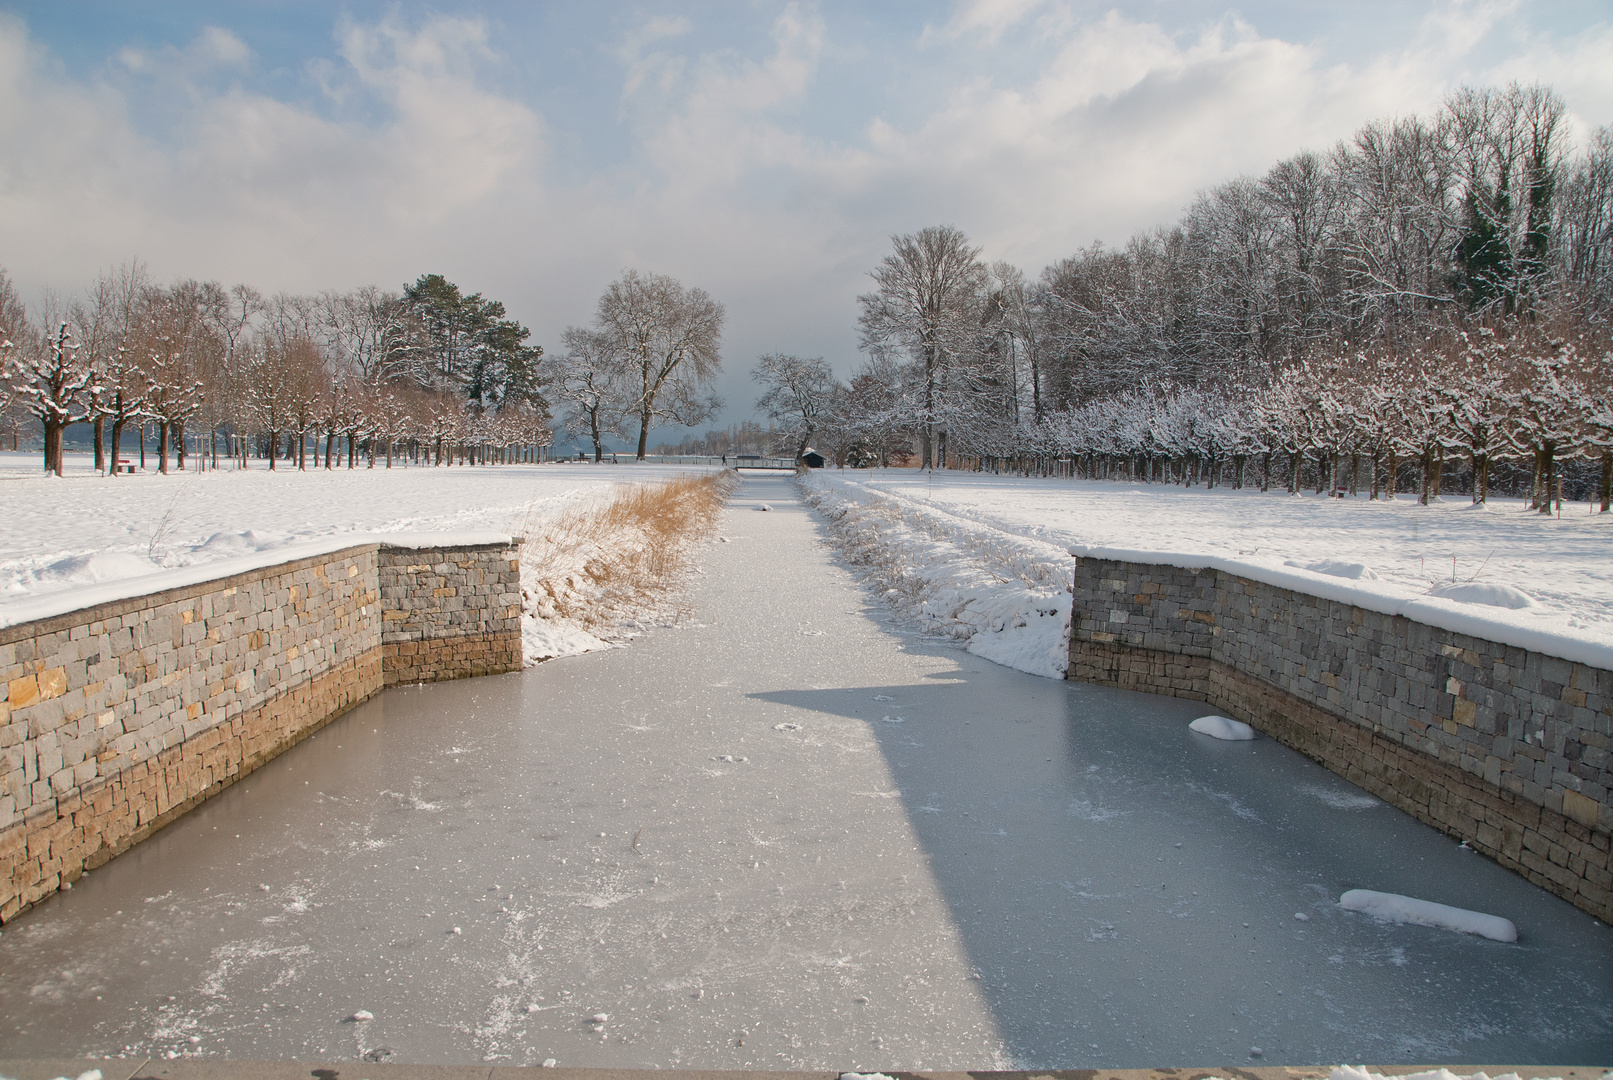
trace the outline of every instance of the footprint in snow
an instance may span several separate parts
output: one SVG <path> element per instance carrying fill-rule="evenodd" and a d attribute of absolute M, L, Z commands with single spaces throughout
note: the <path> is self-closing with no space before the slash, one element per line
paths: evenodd
<path fill-rule="evenodd" d="M 745 763 L 748 759 L 742 756 L 726 755 L 720 755 L 713 758 L 714 760 L 731 763 Z"/>
<path fill-rule="evenodd" d="M 881 717 L 883 723 L 900 724 L 906 722 L 907 718 L 898 716 L 895 717 L 888 715 Z"/>
<path fill-rule="evenodd" d="M 773 725 L 773 729 L 777 731 L 794 731 L 801 730 L 801 725 L 787 722 Z"/>
<path fill-rule="evenodd" d="M 888 695 L 879 694 L 874 696 L 873 700 L 883 702 L 889 702 L 894 700 L 894 698 Z"/>

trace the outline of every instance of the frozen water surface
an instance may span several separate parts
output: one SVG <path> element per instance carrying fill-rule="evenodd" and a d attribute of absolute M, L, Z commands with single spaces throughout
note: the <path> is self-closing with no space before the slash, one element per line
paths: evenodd
<path fill-rule="evenodd" d="M 1257 1062 L 1604 1062 L 1613 1056 L 1613 941 L 1607 928 L 1268 740 L 1224 742 L 1187 731 L 1203 705 L 1039 679 L 901 632 L 835 562 L 787 481 L 748 480 L 706 555 L 687 624 L 614 649 L 502 677 L 391 691 L 353 712 L 163 832 L 7 926 L 0 938 L 0 1056 L 193 1053 L 235 1057 L 640 1066 L 906 1069 L 1170 1065 Z M 1336 904 L 1353 887 L 1397 893 L 1506 917 L 1519 927 L 1518 944 L 1370 918 Z"/>

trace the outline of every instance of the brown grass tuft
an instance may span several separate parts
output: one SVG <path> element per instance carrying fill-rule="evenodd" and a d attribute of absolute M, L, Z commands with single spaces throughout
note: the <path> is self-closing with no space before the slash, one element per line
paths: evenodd
<path fill-rule="evenodd" d="M 598 635 L 614 627 L 668 615 L 667 607 L 681 584 L 696 542 L 708 535 L 735 481 L 732 473 L 677 476 L 667 481 L 635 483 L 616 487 L 569 506 L 552 517 L 529 517 L 523 528 L 522 583 L 526 609 L 542 618 L 564 618 Z"/>

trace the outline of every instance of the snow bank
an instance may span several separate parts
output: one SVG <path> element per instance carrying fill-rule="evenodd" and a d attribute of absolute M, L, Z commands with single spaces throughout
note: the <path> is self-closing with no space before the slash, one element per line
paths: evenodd
<path fill-rule="evenodd" d="M 1255 730 L 1248 724 L 1218 715 L 1210 715 L 1195 719 L 1189 726 L 1190 730 L 1216 739 L 1228 741 L 1251 741 L 1257 736 Z"/>
<path fill-rule="evenodd" d="M 1330 1080 L 1520 1080 L 1518 1072 L 1504 1073 L 1492 1078 L 1482 1071 L 1471 1074 L 1457 1074 L 1445 1068 L 1408 1073 L 1388 1075 L 1371 1071 L 1366 1068 L 1341 1065 L 1331 1069 Z M 1610 1074 L 1604 1074 L 1602 1080 L 1606 1080 Z M 1554 1076 L 1548 1080 L 1562 1080 Z"/>
<path fill-rule="evenodd" d="M 198 584 L 375 541 L 406 548 L 508 543 L 595 493 L 633 482 L 659 481 L 706 471 L 688 466 L 559 464 L 482 467 L 247 471 L 98 477 L 82 466 L 64 479 L 39 476 L 37 455 L 0 455 L 0 571 L 0 627 L 46 618 L 105 603 Z M 524 606 L 523 637 L 527 661 L 610 647 L 610 643 L 569 621 L 540 613 L 529 589 Z M 528 584 L 529 560 L 523 559 L 523 584 Z"/>
<path fill-rule="evenodd" d="M 1303 592 L 1605 669 L 1613 664 L 1613 517 L 1585 504 L 1566 506 L 1560 519 L 1530 512 L 1520 500 L 1495 499 L 1477 512 L 1460 499 L 1424 506 L 1409 498 L 1379 500 L 1301 496 L 1258 492 L 960 472 L 892 469 L 843 473 L 874 490 L 1007 533 L 1065 547 L 1073 554 L 1197 568 L 1209 566 Z M 1502 592 L 1438 595 L 1450 585 L 1503 583 L 1530 598 L 1532 606 L 1495 606 Z"/>
<path fill-rule="evenodd" d="M 1005 666 L 1050 678 L 1063 678 L 1067 667 L 1073 572 L 1065 553 L 1057 546 L 1023 538 L 894 496 L 873 491 L 862 484 L 816 472 L 799 481 L 807 503 L 826 519 L 836 545 L 861 575 L 895 611 L 927 630 L 965 643 L 970 652 Z"/>
<path fill-rule="evenodd" d="M 1347 910 L 1356 911 L 1390 922 L 1414 924 L 1478 935 L 1496 941 L 1510 943 L 1517 941 L 1517 929 L 1512 922 L 1504 918 L 1396 894 L 1357 889 L 1345 892 L 1340 898 L 1339 905 Z"/>

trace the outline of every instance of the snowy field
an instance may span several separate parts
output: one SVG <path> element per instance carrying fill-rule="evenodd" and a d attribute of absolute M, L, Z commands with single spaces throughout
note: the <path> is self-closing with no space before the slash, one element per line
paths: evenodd
<path fill-rule="evenodd" d="M 1595 514 L 1587 503 L 1565 504 L 1561 518 L 1529 513 L 1518 500 L 1498 500 L 1476 508 L 1463 496 L 1420 507 L 1410 495 L 1391 502 L 1304 495 L 946 472 L 825 470 L 807 481 L 808 498 L 829 521 L 839 544 L 898 608 L 933 631 L 967 642 L 971 651 L 1024 670 L 1059 678 L 1065 662 L 1057 650 L 1068 618 L 1068 600 L 1055 615 L 1057 592 L 1070 586 L 1069 553 L 1222 567 L 1270 582 L 1605 667 L 1613 658 L 1613 515 Z"/>
<path fill-rule="evenodd" d="M 64 610 L 120 595 L 136 595 L 207 576 L 268 564 L 365 539 L 367 534 L 431 533 L 523 535 L 548 516 L 618 483 L 662 480 L 700 470 L 689 466 L 560 464 L 427 468 L 229 471 L 98 477 L 87 454 L 69 455 L 62 479 L 41 475 L 38 454 L 0 453 L 0 625 L 48 613 L 41 603 Z M 533 625 L 525 636 L 545 655 L 581 651 L 602 643 L 569 627 Z"/>

